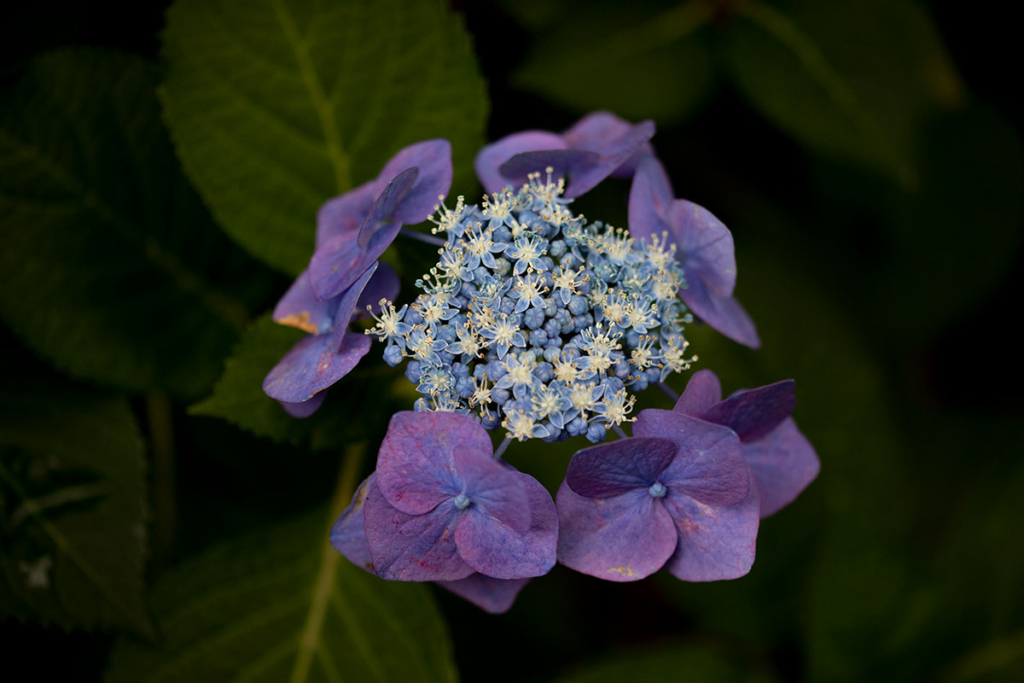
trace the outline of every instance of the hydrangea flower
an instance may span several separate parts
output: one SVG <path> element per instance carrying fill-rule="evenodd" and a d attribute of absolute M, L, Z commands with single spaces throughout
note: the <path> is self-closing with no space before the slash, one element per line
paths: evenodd
<path fill-rule="evenodd" d="M 562 134 L 545 131 L 526 131 L 510 135 L 482 149 L 474 162 L 477 174 L 488 193 L 499 193 L 507 186 L 517 188 L 527 181 L 530 173 L 540 171 L 550 166 L 558 176 L 569 175 L 569 184 L 565 194 L 565 198 L 577 198 L 611 175 L 631 177 L 640 155 L 653 153 L 649 141 L 655 131 L 654 122 L 646 121 L 633 125 L 608 112 L 595 112 L 583 118 Z"/>
<path fill-rule="evenodd" d="M 488 435 L 476 420 L 457 414 L 401 412 L 393 417 L 379 453 L 376 472 L 366 480 L 334 527 L 331 541 L 347 558 L 388 580 L 434 581 L 491 611 L 506 610 L 526 579 L 547 573 L 556 562 L 557 514 L 549 493 L 533 478 L 495 460 Z"/>
<path fill-rule="evenodd" d="M 388 265 L 376 261 L 399 232 L 402 224 L 420 222 L 432 213 L 436 192 L 447 191 L 452 176 L 450 144 L 445 140 L 431 140 L 406 147 L 392 158 L 376 179 L 325 203 L 318 213 L 315 252 L 309 269 L 302 272 L 274 310 L 273 319 L 280 324 L 296 327 L 313 335 L 301 340 L 265 378 L 263 390 L 295 417 L 307 417 L 317 410 L 325 397 L 324 390 L 349 372 L 369 350 L 370 345 L 362 335 L 347 332 L 350 321 L 366 315 L 366 310 L 381 312 L 376 306 L 381 299 L 393 299 L 399 291 L 399 278 Z"/>
<path fill-rule="evenodd" d="M 761 519 L 771 515 L 795 499 L 816 477 L 820 469 L 820 462 L 813 448 L 790 416 L 795 405 L 795 382 L 787 380 L 756 389 L 739 391 L 723 401 L 719 380 L 711 370 L 701 370 L 692 376 L 675 406 L 675 411 L 730 428 L 740 437 L 744 456 L 751 468 L 758 491 Z"/>
<path fill-rule="evenodd" d="M 674 411 L 642 410 L 634 424 L 634 437 L 584 449 L 574 454 L 556 499 L 559 516 L 558 560 L 566 566 L 603 579 L 622 582 L 640 580 L 663 567 L 683 581 L 707 581 L 736 578 L 747 573 L 753 564 L 759 519 L 757 489 L 753 483 L 751 471 L 743 457 L 740 440 L 732 430 Z"/>
<path fill-rule="evenodd" d="M 686 275 L 686 285 L 678 292 L 692 312 L 713 328 L 735 341 L 756 349 L 761 345 L 753 321 L 732 295 L 736 282 L 736 268 L 733 240 L 728 228 L 703 207 L 686 200 L 676 199 L 664 167 L 654 156 L 648 155 L 640 160 L 633 182 L 629 199 L 629 231 L 635 238 L 654 244 L 668 240 Z"/>
<path fill-rule="evenodd" d="M 385 344 L 384 360 L 394 366 L 407 358 L 406 375 L 423 395 L 413 406 L 418 411 L 447 411 L 476 416 L 487 430 L 503 426 L 509 438 L 557 440 L 584 435 L 593 442 L 603 441 L 608 430 L 630 420 L 635 392 L 688 368 L 694 358 L 689 356 L 682 325 L 690 319 L 677 293 L 685 275 L 670 248 L 661 243 L 639 244 L 623 230 L 585 221 L 568 210 L 562 180 L 555 182 L 550 171 L 545 181 L 538 173 L 516 192 L 493 193 L 479 206 L 466 206 L 461 197 L 453 210 L 440 206 L 434 233 L 445 236 L 437 266 L 415 283 L 423 291 L 412 304 L 399 310 L 386 301 L 376 326 L 366 332 Z"/>

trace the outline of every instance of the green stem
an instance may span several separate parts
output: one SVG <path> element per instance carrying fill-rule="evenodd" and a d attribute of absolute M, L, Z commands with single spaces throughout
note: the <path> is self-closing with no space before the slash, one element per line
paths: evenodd
<path fill-rule="evenodd" d="M 326 539 L 335 520 L 347 506 L 356 488 L 358 478 L 366 450 L 366 444 L 361 442 L 353 445 L 348 448 L 343 459 L 338 481 L 332 498 L 319 570 L 314 588 L 306 623 L 300 638 L 298 651 L 290 679 L 290 683 L 299 683 L 307 681 L 314 656 L 320 648 L 323 624 L 334 583 L 336 569 L 340 555 Z"/>

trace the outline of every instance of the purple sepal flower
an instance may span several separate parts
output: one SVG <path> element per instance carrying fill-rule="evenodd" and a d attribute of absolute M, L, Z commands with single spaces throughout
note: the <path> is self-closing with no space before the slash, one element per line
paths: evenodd
<path fill-rule="evenodd" d="M 506 611 L 530 577 L 547 573 L 554 564 L 557 539 L 557 513 L 551 497 L 535 479 L 494 461 L 487 433 L 472 419 L 452 413 L 404 413 L 394 416 L 377 462 L 389 474 L 373 473 L 357 488 L 351 503 L 332 527 L 331 540 L 336 549 L 352 562 L 387 579 L 432 581 L 494 614 Z M 393 501 L 407 510 L 425 510 L 420 514 L 408 514 L 394 507 Z M 382 494 L 381 481 L 393 497 L 394 501 Z M 452 486 L 462 491 L 451 496 Z M 417 472 L 425 473 L 419 482 Z"/>
<path fill-rule="evenodd" d="M 476 157 L 475 166 L 479 178 L 489 194 L 500 191 L 507 185 L 517 187 L 527 181 L 529 172 L 545 172 L 546 167 L 552 167 L 556 175 L 570 177 L 564 196 L 569 199 L 581 196 L 610 175 L 629 177 L 635 167 L 638 155 L 652 151 L 649 142 L 655 131 L 654 122 L 646 121 L 633 125 L 608 112 L 595 112 L 582 119 L 561 135 L 545 131 L 528 131 L 510 135 L 484 148 Z"/>
<path fill-rule="evenodd" d="M 391 269 L 376 262 L 342 295 L 324 303 L 315 299 L 302 273 L 275 309 L 274 318 L 276 322 L 306 329 L 314 334 L 299 341 L 266 377 L 263 384 L 263 392 L 280 403 L 292 417 L 305 418 L 313 414 L 323 402 L 324 390 L 348 374 L 369 350 L 372 341 L 364 335 L 348 331 L 348 323 L 360 313 L 357 307 L 397 291 L 397 277 Z"/>
<path fill-rule="evenodd" d="M 414 144 L 402 150 L 387 163 L 377 179 L 325 204 L 318 216 L 318 244 L 309 266 L 309 280 L 317 299 L 328 299 L 341 294 L 374 262 L 381 256 L 400 231 L 402 225 L 423 221 L 433 213 L 439 197 L 448 191 L 452 178 L 451 149 L 448 140 L 438 139 Z M 368 204 L 367 199 L 372 196 L 374 200 Z"/>
<path fill-rule="evenodd" d="M 375 572 L 386 579 L 418 581 L 451 581 L 466 578 L 476 571 L 496 579 L 520 579 L 546 574 L 555 562 L 557 515 L 550 494 L 533 478 L 495 461 L 488 433 L 474 419 L 454 413 L 402 412 L 393 417 L 378 456 L 375 486 L 370 486 L 364 504 L 364 528 Z"/>
<path fill-rule="evenodd" d="M 736 268 L 733 239 L 727 227 L 703 207 L 688 201 L 675 199 L 669 179 L 661 163 L 654 156 L 645 156 L 640 161 L 633 181 L 629 201 L 629 230 L 633 237 L 649 241 L 667 234 L 668 243 L 676 245 L 676 258 L 682 263 L 687 286 L 680 290 L 680 296 L 695 315 L 729 338 L 753 348 L 759 348 L 760 342 L 754 323 L 733 296 L 736 280 Z"/>
<path fill-rule="evenodd" d="M 814 449 L 790 416 L 795 405 L 795 382 L 787 380 L 756 389 L 739 391 L 724 401 L 718 377 L 711 370 L 701 370 L 693 375 L 675 407 L 675 411 L 728 427 L 737 433 L 742 443 L 743 454 L 751 468 L 758 491 L 761 518 L 767 517 L 791 502 L 816 478 L 820 469 L 820 462 Z"/>
<path fill-rule="evenodd" d="M 370 572 L 375 572 L 364 527 L 364 506 L 368 491 L 376 486 L 375 472 L 362 482 L 354 494 L 350 505 L 339 517 L 332 528 L 330 539 L 333 546 L 352 563 Z M 478 573 L 474 573 L 462 579 L 436 582 L 440 586 L 473 603 L 491 613 L 502 613 L 510 608 L 519 592 L 531 579 L 497 579 Z M 535 526 L 544 526 L 542 514 Z"/>
<path fill-rule="evenodd" d="M 671 411 L 644 410 L 634 425 L 635 437 L 584 449 L 574 455 L 557 497 L 559 517 L 558 561 L 583 573 L 614 581 L 634 581 L 646 577 L 664 566 L 681 580 L 696 581 L 728 579 L 745 575 L 753 562 L 758 520 L 757 494 L 737 436 L 729 429 Z"/>

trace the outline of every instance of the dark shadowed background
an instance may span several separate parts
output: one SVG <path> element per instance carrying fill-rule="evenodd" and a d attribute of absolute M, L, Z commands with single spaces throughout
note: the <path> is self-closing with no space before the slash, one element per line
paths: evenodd
<path fill-rule="evenodd" d="M 0 21 L 0 337 L 6 349 L 0 403 L 0 672 L 1 680 L 268 680 L 661 681 L 1024 680 L 1024 427 L 1017 317 L 1021 293 L 1022 163 L 1017 28 L 997 7 L 907 0 L 657 1 L 359 2 L 180 0 L 176 3 L 17 3 Z M 296 424 L 259 392 L 260 379 L 297 337 L 265 318 L 311 250 L 316 205 L 369 177 L 404 143 L 442 134 L 455 145 L 456 192 L 479 195 L 469 164 L 480 143 L 526 128 L 561 130 L 596 108 L 658 124 L 653 144 L 680 195 L 712 210 L 734 232 L 739 273 L 736 293 L 758 325 L 764 347 L 755 353 L 697 325 L 689 330 L 701 366 L 716 370 L 727 392 L 792 377 L 798 385 L 795 417 L 822 459 L 821 475 L 795 503 L 761 524 L 755 568 L 739 581 L 689 585 L 663 574 L 635 584 L 608 584 L 562 568 L 530 584 L 505 616 L 490 616 L 438 589 L 380 584 L 323 551 L 328 507 L 345 461 L 350 479 L 373 468 L 354 454 L 381 441 L 389 413 L 412 405 L 408 383 L 374 354 L 330 395 L 317 419 Z M 353 143 L 349 178 L 333 178 L 314 139 L 282 131 L 281 118 L 308 124 L 288 69 L 273 60 L 283 15 L 340 84 L 338 127 L 373 128 Z M 507 460 L 554 488 L 561 479 L 575 440 L 558 446 L 513 444 Z M 625 226 L 628 183 L 611 180 L 573 205 L 589 217 Z M 408 294 L 431 253 L 402 244 L 395 255 Z M 237 133 L 246 163 L 227 153 L 221 129 Z M 334 611 L 314 630 L 309 617 L 329 601 Z M 361 95 L 383 81 L 391 91 L 378 102 Z M 666 398 L 646 392 L 640 407 L 665 407 Z M 359 7 L 338 20 L 334 5 Z"/>

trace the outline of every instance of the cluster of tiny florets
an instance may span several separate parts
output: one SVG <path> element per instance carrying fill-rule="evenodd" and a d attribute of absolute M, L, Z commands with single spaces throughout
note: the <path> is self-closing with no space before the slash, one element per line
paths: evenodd
<path fill-rule="evenodd" d="M 635 399 L 631 394 L 690 366 L 682 324 L 691 320 L 677 294 L 685 279 L 672 246 L 663 239 L 639 244 L 625 230 L 589 223 L 568 211 L 562 181 L 552 182 L 550 172 L 545 180 L 537 173 L 517 192 L 508 190 L 485 197 L 481 206 L 465 205 L 461 196 L 454 209 L 439 205 L 433 233 L 447 236 L 437 265 L 415 283 L 422 292 L 413 303 L 397 310 L 391 302 L 382 301 L 375 327 L 367 331 L 386 344 L 384 360 L 394 367 L 407 358 L 406 375 L 424 396 L 416 401 L 415 410 L 437 410 L 476 415 L 487 430 L 503 426 L 510 438 L 554 441 L 584 434 L 591 442 L 602 442 L 608 428 L 629 420 Z"/>

